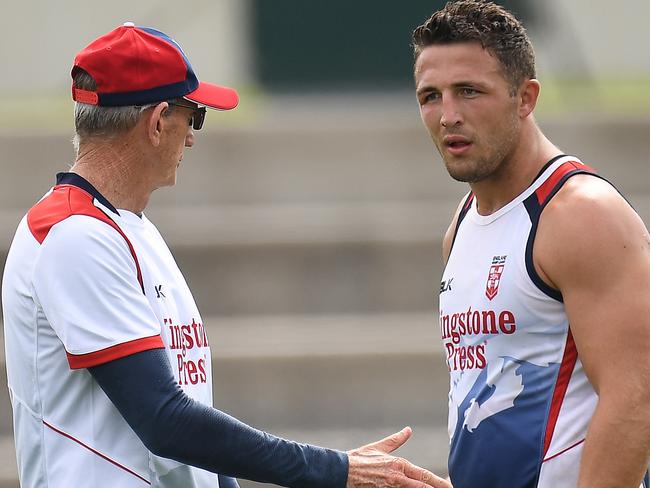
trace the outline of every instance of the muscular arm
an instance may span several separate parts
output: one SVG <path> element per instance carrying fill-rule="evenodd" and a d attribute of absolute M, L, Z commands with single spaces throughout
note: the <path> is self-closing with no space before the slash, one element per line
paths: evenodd
<path fill-rule="evenodd" d="M 598 404 L 587 433 L 581 466 L 579 488 L 639 487 L 650 460 L 650 259 L 650 237 L 641 220 L 617 192 L 604 181 L 588 176 L 577 176 L 569 180 L 544 211 L 541 218 L 534 252 L 536 265 L 543 279 L 561 291 L 579 356 L 589 379 L 599 396 Z"/>
<path fill-rule="evenodd" d="M 305 487 L 345 487 L 348 469 L 348 459 L 344 453 L 281 439 L 253 428 L 220 411 L 197 402 L 186 395 L 176 383 L 165 352 L 155 348 L 88 369 L 92 375 L 145 445 L 154 454 L 225 475 L 286 486 Z M 227 480 L 227 486 L 237 486 L 233 480 Z"/>

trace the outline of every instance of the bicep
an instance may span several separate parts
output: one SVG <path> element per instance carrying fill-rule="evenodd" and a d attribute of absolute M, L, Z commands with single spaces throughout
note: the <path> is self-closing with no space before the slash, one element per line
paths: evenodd
<path fill-rule="evenodd" d="M 638 216 L 620 196 L 600 182 L 595 185 L 594 195 L 572 195 L 570 190 L 540 223 L 538 235 L 542 239 L 535 245 L 544 272 L 561 291 L 578 352 L 590 380 L 596 389 L 628 387 L 635 389 L 650 376 L 650 362 L 648 352 L 650 345 L 650 240 L 647 230 Z"/>

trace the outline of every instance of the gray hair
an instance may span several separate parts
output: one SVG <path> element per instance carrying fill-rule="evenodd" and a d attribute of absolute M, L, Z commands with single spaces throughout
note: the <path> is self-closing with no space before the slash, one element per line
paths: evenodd
<path fill-rule="evenodd" d="M 86 139 L 96 137 L 106 138 L 110 139 L 126 132 L 135 127 L 143 111 L 158 104 L 151 104 L 140 106 L 125 106 L 107 107 L 75 102 L 74 112 L 75 130 L 75 135 L 72 142 L 78 154 L 80 144 Z M 96 91 L 96 82 L 86 71 L 77 68 L 73 75 L 73 82 L 75 87 L 86 90 Z"/>

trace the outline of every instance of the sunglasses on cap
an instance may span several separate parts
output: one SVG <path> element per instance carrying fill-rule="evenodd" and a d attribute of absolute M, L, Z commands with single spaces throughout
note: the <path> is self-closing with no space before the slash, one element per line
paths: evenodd
<path fill-rule="evenodd" d="M 176 101 L 167 101 L 168 105 L 175 106 L 191 109 L 192 111 L 192 116 L 189 122 L 189 124 L 193 129 L 199 131 L 202 127 L 204 122 L 206 111 L 206 107 L 200 107 L 179 103 Z"/>

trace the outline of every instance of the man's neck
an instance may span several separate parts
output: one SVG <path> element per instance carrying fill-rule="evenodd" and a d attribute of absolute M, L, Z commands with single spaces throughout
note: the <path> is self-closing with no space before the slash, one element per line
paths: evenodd
<path fill-rule="evenodd" d="M 70 171 L 79 175 L 88 180 L 115 208 L 124 209 L 140 215 L 148 203 L 152 190 L 146 176 L 146 163 L 141 152 L 126 138 L 119 138 L 108 141 L 91 141 L 81 146 L 76 160 Z"/>

